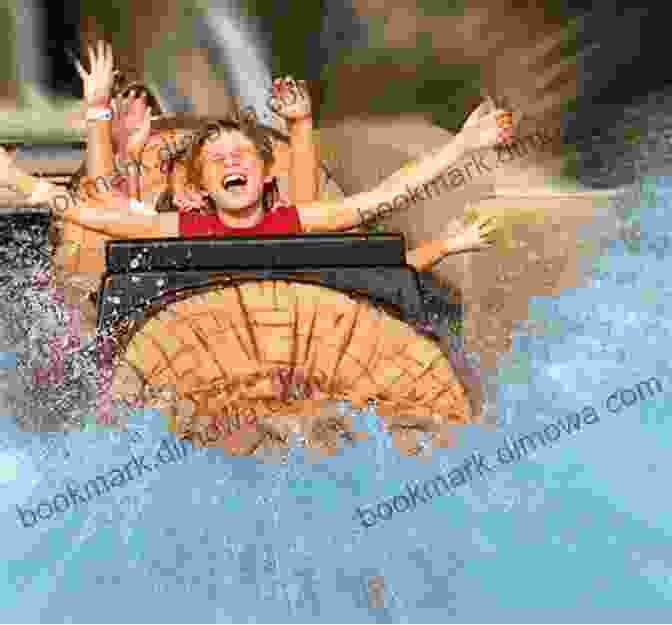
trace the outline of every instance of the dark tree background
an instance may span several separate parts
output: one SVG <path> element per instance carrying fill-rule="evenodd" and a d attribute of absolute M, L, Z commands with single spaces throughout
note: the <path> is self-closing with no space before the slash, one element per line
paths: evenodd
<path fill-rule="evenodd" d="M 59 95 L 69 95 L 76 94 L 81 97 L 81 81 L 74 66 L 67 56 L 65 49 L 70 48 L 79 57 L 80 0 L 66 0 L 62 2 L 55 2 L 51 0 L 40 0 L 40 7 L 45 13 L 46 40 L 45 45 L 47 86 L 49 90 Z"/>

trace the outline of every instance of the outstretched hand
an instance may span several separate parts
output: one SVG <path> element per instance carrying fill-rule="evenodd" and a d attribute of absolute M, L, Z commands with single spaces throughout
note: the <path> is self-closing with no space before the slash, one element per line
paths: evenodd
<path fill-rule="evenodd" d="M 97 46 L 97 55 L 92 47 L 88 46 L 91 73 L 86 73 L 78 59 L 73 59 L 77 70 L 83 82 L 85 101 L 89 107 L 104 107 L 109 106 L 114 79 L 113 67 L 114 63 L 113 53 L 111 45 L 99 40 Z"/>
<path fill-rule="evenodd" d="M 271 95 L 268 101 L 269 106 L 273 112 L 282 117 L 289 122 L 308 118 L 312 116 L 310 96 L 305 81 L 295 81 L 292 77 L 288 76 L 284 79 L 278 79 L 274 80 L 271 88 Z"/>
<path fill-rule="evenodd" d="M 466 141 L 469 148 L 478 149 L 500 146 L 511 145 L 514 137 L 514 130 L 520 119 L 520 114 L 497 108 L 491 99 L 485 101 L 470 114 L 462 128 L 460 134 Z"/>
<path fill-rule="evenodd" d="M 495 243 L 495 237 L 499 229 L 499 225 L 494 217 L 478 217 L 472 221 L 469 220 L 462 222 L 462 227 L 458 229 L 452 228 L 449 233 L 445 238 L 449 253 L 456 253 L 472 251 L 479 251 L 491 248 Z"/>

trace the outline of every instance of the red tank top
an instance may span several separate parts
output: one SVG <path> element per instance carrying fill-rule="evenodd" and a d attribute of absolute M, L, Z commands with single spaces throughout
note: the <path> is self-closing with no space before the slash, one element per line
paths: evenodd
<path fill-rule="evenodd" d="M 216 214 L 204 215 L 193 212 L 179 214 L 179 232 L 181 237 L 188 238 L 203 236 L 247 236 L 259 234 L 298 234 L 302 232 L 302 227 L 297 209 L 293 206 L 281 206 L 272 211 L 266 212 L 262 219 L 254 226 L 245 228 L 237 228 L 226 226 Z"/>

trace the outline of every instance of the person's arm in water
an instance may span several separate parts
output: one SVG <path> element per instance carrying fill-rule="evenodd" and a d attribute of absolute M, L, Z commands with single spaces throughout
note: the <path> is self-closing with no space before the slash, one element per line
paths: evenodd
<path fill-rule="evenodd" d="M 412 168 L 405 167 L 406 176 L 398 172 L 372 190 L 332 202 L 317 202 L 297 205 L 301 224 L 306 232 L 333 231 L 343 231 L 360 225 L 381 216 L 408 206 L 410 202 L 408 191 L 426 185 L 436 190 L 440 180 L 444 187 L 448 186 L 443 177 L 445 171 L 452 167 L 458 160 L 471 152 L 498 144 L 510 143 L 512 136 L 512 114 L 501 110 L 486 114 L 480 106 L 477 115 L 472 114 L 462 130 L 444 147 L 417 160 Z"/>
<path fill-rule="evenodd" d="M 289 195 L 290 202 L 294 205 L 313 202 L 319 199 L 319 166 L 317 150 L 315 145 L 311 102 L 305 81 L 296 81 L 289 76 L 284 79 L 276 79 L 273 83 L 269 105 L 274 112 L 286 120 L 288 129 L 290 146 Z"/>

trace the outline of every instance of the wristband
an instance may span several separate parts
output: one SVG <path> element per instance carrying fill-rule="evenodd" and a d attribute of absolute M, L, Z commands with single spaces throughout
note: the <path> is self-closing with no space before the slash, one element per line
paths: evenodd
<path fill-rule="evenodd" d="M 147 215 L 154 215 L 156 214 L 154 210 L 146 206 L 144 202 L 137 200 L 133 198 L 129 198 L 129 210 L 132 212 Z"/>
<path fill-rule="evenodd" d="M 86 121 L 98 121 L 102 120 L 107 121 L 111 121 L 113 117 L 112 111 L 109 109 L 100 109 L 92 108 L 87 110 Z"/>

